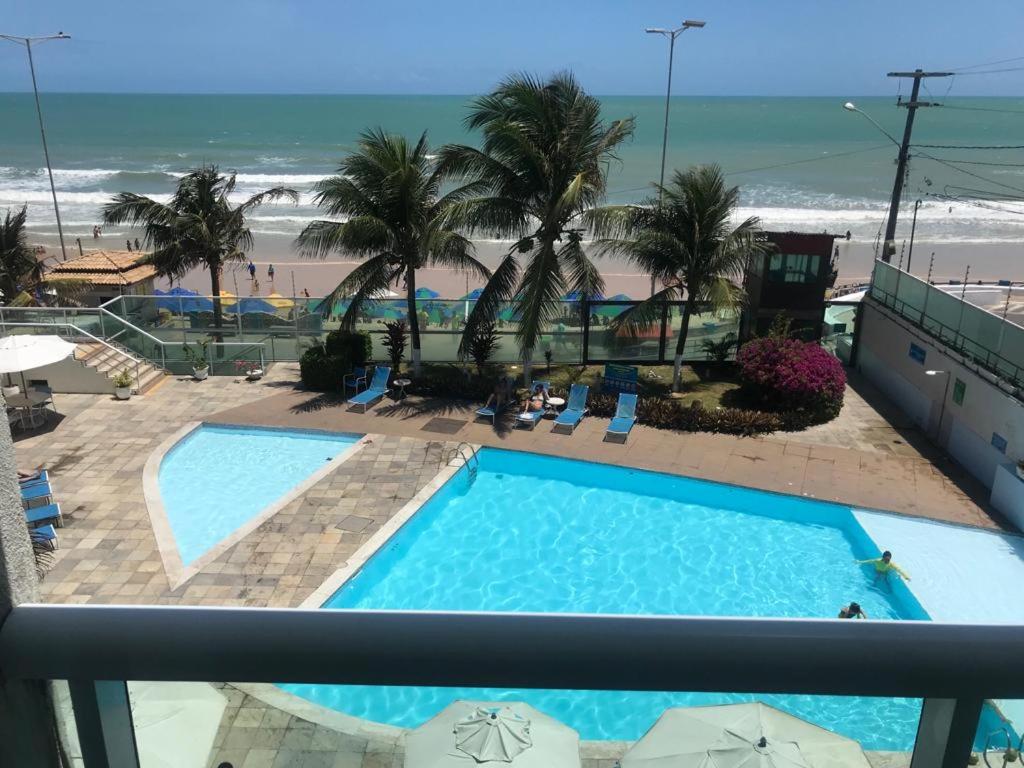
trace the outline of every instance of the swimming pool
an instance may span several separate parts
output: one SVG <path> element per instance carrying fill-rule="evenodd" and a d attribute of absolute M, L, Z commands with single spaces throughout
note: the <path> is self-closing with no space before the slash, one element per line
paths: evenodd
<path fill-rule="evenodd" d="M 189 565 L 287 494 L 359 441 L 359 435 L 210 424 L 202 423 L 165 453 L 159 467 L 158 482 L 163 510 L 174 536 L 183 565 Z"/>
<path fill-rule="evenodd" d="M 835 617 L 840 606 L 856 599 L 873 619 L 928 619 L 924 610 L 904 584 L 874 585 L 871 572 L 852 561 L 879 553 L 848 507 L 669 475 L 494 449 L 483 449 L 475 483 L 463 469 L 443 487 L 323 607 L 337 609 L 465 610 L 798 617 Z M 285 685 L 285 689 L 323 705 L 369 720 L 412 728 L 423 723 L 455 698 L 523 700 L 577 729 L 584 739 L 638 739 L 667 707 L 752 699 L 741 694 L 449 689 L 355 686 Z M 759 699 L 854 738 L 870 749 L 908 749 L 913 742 L 920 708 L 919 700 L 759 695 Z"/>

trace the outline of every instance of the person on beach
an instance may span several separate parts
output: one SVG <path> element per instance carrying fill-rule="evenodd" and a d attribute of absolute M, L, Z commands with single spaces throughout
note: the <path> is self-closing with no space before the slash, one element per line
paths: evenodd
<path fill-rule="evenodd" d="M 866 619 L 868 618 L 866 614 L 857 602 L 850 602 L 848 606 L 844 606 L 840 611 L 837 618 L 844 619 Z"/>
<path fill-rule="evenodd" d="M 137 236 L 134 240 L 134 246 L 136 251 L 140 251 L 141 249 L 140 242 Z"/>
<path fill-rule="evenodd" d="M 253 295 L 258 295 L 260 291 L 260 285 L 258 279 L 254 278 L 253 281 Z"/>
<path fill-rule="evenodd" d="M 269 264 L 267 272 L 269 281 L 272 283 L 274 281 L 275 271 L 273 264 Z"/>
<path fill-rule="evenodd" d="M 307 299 L 310 298 L 310 295 L 307 288 L 302 289 L 303 297 Z"/>
<path fill-rule="evenodd" d="M 250 260 L 248 264 L 247 270 L 248 270 L 250 276 L 250 280 L 255 280 L 256 268 L 253 262 Z"/>
<path fill-rule="evenodd" d="M 132 244 L 130 240 L 126 239 L 126 245 L 128 252 L 132 252 Z"/>
<path fill-rule="evenodd" d="M 859 565 L 871 564 L 875 570 L 875 574 L 874 581 L 877 583 L 880 578 L 888 581 L 890 573 L 895 573 L 900 577 L 907 581 L 911 580 L 910 576 L 892 561 L 892 553 L 886 549 L 880 558 L 861 560 L 856 560 L 855 563 Z"/>

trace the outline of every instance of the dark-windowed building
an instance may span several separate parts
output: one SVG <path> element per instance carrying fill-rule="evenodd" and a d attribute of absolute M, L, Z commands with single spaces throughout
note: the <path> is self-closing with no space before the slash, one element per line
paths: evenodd
<path fill-rule="evenodd" d="M 833 244 L 838 235 L 789 232 L 767 232 L 763 235 L 773 247 L 750 266 L 744 280 L 748 301 L 744 337 L 766 333 L 776 315 L 783 315 L 791 321 L 790 329 L 793 336 L 807 340 L 820 340 L 827 292 L 835 280 L 835 267 L 833 259 Z"/>

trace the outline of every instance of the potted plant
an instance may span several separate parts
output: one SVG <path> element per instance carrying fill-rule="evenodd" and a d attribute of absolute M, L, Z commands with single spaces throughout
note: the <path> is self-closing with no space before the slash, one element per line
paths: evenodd
<path fill-rule="evenodd" d="M 118 400 L 126 400 L 130 399 L 132 392 L 133 377 L 127 369 L 123 369 L 113 377 L 112 381 L 115 389 L 115 395 Z"/>
<path fill-rule="evenodd" d="M 183 345 L 183 350 L 186 357 L 192 364 L 193 375 L 196 380 L 204 380 L 208 377 L 209 373 L 208 353 L 209 339 L 205 339 L 192 345 L 186 344 Z"/>
<path fill-rule="evenodd" d="M 244 375 L 248 381 L 258 381 L 264 374 L 260 364 L 254 361 L 240 361 L 235 362 L 236 370 Z"/>

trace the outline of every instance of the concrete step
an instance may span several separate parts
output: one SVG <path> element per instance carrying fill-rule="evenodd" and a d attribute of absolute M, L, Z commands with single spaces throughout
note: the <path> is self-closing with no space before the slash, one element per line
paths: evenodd
<path fill-rule="evenodd" d="M 147 365 L 145 372 L 140 368 L 139 385 L 139 390 L 138 394 L 144 394 L 154 387 L 163 380 L 166 374 L 156 368 Z"/>
<path fill-rule="evenodd" d="M 79 345 L 79 353 L 75 355 L 77 360 L 84 365 L 93 369 L 110 379 L 123 370 L 128 370 L 134 378 L 137 372 L 138 378 L 137 387 L 137 394 L 143 394 L 158 384 L 166 374 L 162 370 L 146 362 L 140 362 L 138 366 L 118 350 L 99 343 L 85 343 Z"/>

